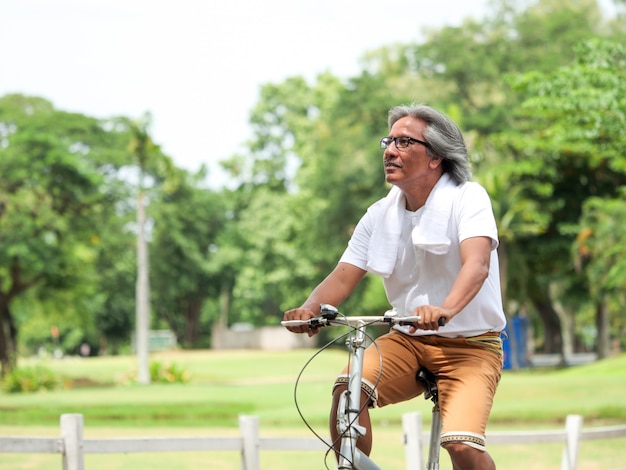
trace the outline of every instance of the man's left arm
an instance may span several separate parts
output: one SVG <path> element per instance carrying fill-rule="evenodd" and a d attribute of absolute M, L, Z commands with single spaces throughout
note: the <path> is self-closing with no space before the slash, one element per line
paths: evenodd
<path fill-rule="evenodd" d="M 466 306 L 480 290 L 489 273 L 490 261 L 492 246 L 492 238 L 480 236 L 468 238 L 461 242 L 460 247 L 462 267 L 450 291 L 441 306 L 426 305 L 417 308 L 414 314 L 422 317 L 422 321 L 414 325 L 419 329 L 438 330 L 438 324 L 439 318 L 444 317 L 447 323 Z M 410 332 L 414 331 L 412 327 Z"/>

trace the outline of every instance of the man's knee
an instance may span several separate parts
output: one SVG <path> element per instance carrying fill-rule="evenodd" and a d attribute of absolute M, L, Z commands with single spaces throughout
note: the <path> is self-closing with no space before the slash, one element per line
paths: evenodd
<path fill-rule="evenodd" d="M 473 447 L 461 442 L 449 442 L 444 447 L 449 454 L 455 469 L 481 469 L 479 470 L 495 469 L 495 465 L 487 452 Z"/>
<path fill-rule="evenodd" d="M 371 392 L 366 386 L 361 389 L 360 403 L 360 407 L 366 410 L 375 406 L 374 405 Z M 348 389 L 347 385 L 339 384 L 334 387 L 332 395 L 332 407 L 335 409 L 340 404 L 342 396 Z"/>
<path fill-rule="evenodd" d="M 477 449 L 466 444 L 461 442 L 455 442 L 444 445 L 446 446 L 444 447 L 454 461 L 472 461 L 480 458 L 485 452 L 481 450 Z"/>
<path fill-rule="evenodd" d="M 364 378 L 361 382 L 361 404 L 367 403 L 367 408 L 373 408 L 377 406 L 378 394 L 373 384 Z M 336 380 L 333 387 L 333 395 L 334 399 L 342 394 L 348 387 L 349 380 L 347 375 L 344 374 L 339 376 Z"/>
<path fill-rule="evenodd" d="M 483 452 L 468 445 L 461 442 L 453 442 L 445 444 L 444 448 L 452 455 L 457 456 L 472 455 L 476 452 Z"/>

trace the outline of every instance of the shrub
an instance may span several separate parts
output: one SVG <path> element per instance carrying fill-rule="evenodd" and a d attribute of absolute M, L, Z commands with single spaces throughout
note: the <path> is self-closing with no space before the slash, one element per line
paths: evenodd
<path fill-rule="evenodd" d="M 2 388 L 5 393 L 18 393 L 33 392 L 45 390 L 53 390 L 59 387 L 60 382 L 53 372 L 42 366 L 39 365 L 30 367 L 18 367 L 14 369 L 6 375 L 2 383 Z"/>
<path fill-rule="evenodd" d="M 164 384 L 171 383 L 188 383 L 191 379 L 191 374 L 186 370 L 180 366 L 174 363 L 168 363 L 164 364 L 158 361 L 152 361 L 149 366 L 149 370 L 151 383 L 160 383 Z M 117 384 L 124 385 L 137 383 L 137 369 L 133 368 L 132 370 L 118 378 Z"/>
<path fill-rule="evenodd" d="M 163 364 L 157 361 L 153 361 L 150 365 L 150 371 L 151 381 L 154 383 L 188 383 L 191 377 L 190 373 L 180 366 L 174 363 Z"/>

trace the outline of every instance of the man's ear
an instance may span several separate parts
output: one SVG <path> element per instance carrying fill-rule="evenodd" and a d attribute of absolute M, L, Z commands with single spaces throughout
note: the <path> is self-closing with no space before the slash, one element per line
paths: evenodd
<path fill-rule="evenodd" d="M 439 156 L 434 156 L 430 158 L 429 165 L 432 169 L 436 169 L 438 167 L 442 164 L 443 158 Z"/>

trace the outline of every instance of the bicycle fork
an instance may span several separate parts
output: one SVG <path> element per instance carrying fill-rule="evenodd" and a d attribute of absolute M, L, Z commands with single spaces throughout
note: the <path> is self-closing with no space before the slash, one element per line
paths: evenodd
<path fill-rule="evenodd" d="M 360 401 L 363 359 L 365 347 L 365 333 L 362 328 L 356 328 L 346 342 L 352 353 L 351 373 L 349 375 L 348 389 L 340 396 L 337 412 L 337 430 L 341 439 L 340 454 L 338 460 L 338 470 L 380 470 L 382 469 L 357 448 L 357 440 L 366 434 L 367 430 L 359 424 L 359 413 L 361 409 Z"/>

